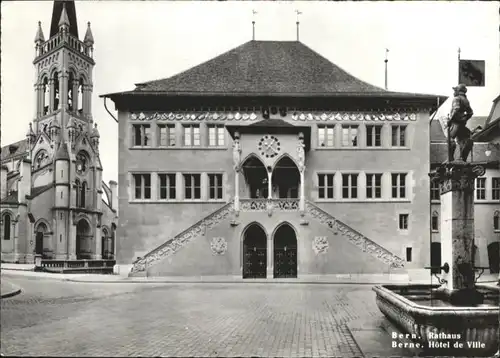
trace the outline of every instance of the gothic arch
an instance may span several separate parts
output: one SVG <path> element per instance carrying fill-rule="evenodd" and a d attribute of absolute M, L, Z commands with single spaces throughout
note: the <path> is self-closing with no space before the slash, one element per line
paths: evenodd
<path fill-rule="evenodd" d="M 269 238 L 269 235 L 267 231 L 264 226 L 260 223 L 256 221 L 253 221 L 251 222 L 245 226 L 245 227 L 242 231 L 240 239 L 241 243 L 243 242 L 244 238 L 246 232 L 251 226 L 256 225 L 260 227 L 262 229 L 266 236 L 266 238 Z"/>
<path fill-rule="evenodd" d="M 294 158 L 287 153 L 282 153 L 276 160 L 273 165 L 272 167 L 272 171 L 274 171 L 277 165 L 280 161 L 286 157 L 287 158 L 291 160 L 297 168 L 298 171 L 298 165 Z"/>
<path fill-rule="evenodd" d="M 86 221 L 86 222 L 90 229 L 92 229 L 91 223 L 89 219 L 86 215 L 87 214 L 82 213 L 78 215 L 77 215 L 74 220 L 75 224 L 78 224 L 81 220 Z"/>
<path fill-rule="evenodd" d="M 242 166 L 250 159 L 254 158 L 260 162 L 264 168 L 266 168 L 263 161 L 262 160 L 259 156 L 258 154 L 251 152 L 253 153 L 248 154 L 241 162 L 241 166 Z"/>
<path fill-rule="evenodd" d="M 274 237 L 279 228 L 286 225 L 290 227 L 294 232 L 297 240 L 298 242 L 299 235 L 298 237 L 298 233 L 295 227 L 288 221 L 284 220 L 285 221 L 280 222 L 275 228 L 272 233 L 272 236 L 271 236 L 274 240 Z"/>
<path fill-rule="evenodd" d="M 10 215 L 12 218 L 13 220 L 15 217 L 15 215 L 13 211 L 9 209 L 5 209 L 1 211 L 1 216 L 3 217 L 5 215 Z"/>
<path fill-rule="evenodd" d="M 255 221 L 250 223 L 242 230 L 240 238 L 240 264 L 242 276 L 244 278 L 266 278 L 268 257 L 270 253 L 268 252 L 267 245 L 269 236 L 263 225 Z M 246 236 L 250 229 L 257 229 L 260 235 Z M 256 263 L 260 261 L 260 265 Z"/>
<path fill-rule="evenodd" d="M 2 228 L 2 233 L 1 231 L 2 240 L 11 240 L 13 237 L 12 223 L 14 222 L 14 216 L 11 210 L 4 210 L 1 212 Z"/>
<path fill-rule="evenodd" d="M 44 225 L 48 231 L 44 232 L 46 234 L 52 232 L 51 227 L 48 221 L 49 220 L 47 220 L 43 218 L 39 218 L 35 223 L 34 227 L 34 231 L 35 233 L 38 232 L 38 229 L 40 225 Z"/>

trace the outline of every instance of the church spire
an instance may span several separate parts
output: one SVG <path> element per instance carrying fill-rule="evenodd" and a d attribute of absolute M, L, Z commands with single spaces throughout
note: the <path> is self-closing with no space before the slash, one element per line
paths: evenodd
<path fill-rule="evenodd" d="M 89 21 L 88 24 L 88 25 L 84 39 L 84 41 L 83 41 L 85 45 L 90 46 L 94 44 L 94 40 L 90 25 L 91 25 Z"/>
<path fill-rule="evenodd" d="M 40 20 L 38 23 L 38 27 L 34 42 L 37 43 L 41 43 L 45 42 L 45 40 L 41 25 L 41 24 Z"/>
<path fill-rule="evenodd" d="M 53 5 L 52 20 L 51 18 L 50 37 L 55 35 L 59 32 L 59 28 L 62 24 L 62 22 L 67 22 L 66 26 L 70 27 L 69 28 L 69 33 L 78 38 L 78 31 L 76 13 L 75 4 L 73 0 L 55 0 Z"/>

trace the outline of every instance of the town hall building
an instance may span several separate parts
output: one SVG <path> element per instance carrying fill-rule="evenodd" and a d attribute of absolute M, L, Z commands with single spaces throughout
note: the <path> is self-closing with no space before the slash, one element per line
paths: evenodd
<path fill-rule="evenodd" d="M 120 214 L 116 244 L 118 265 L 131 265 L 131 275 L 174 276 L 200 276 L 221 275 L 245 278 L 295 278 L 309 275 L 401 273 L 439 263 L 441 256 L 431 259 L 432 236 L 440 228 L 432 226 L 430 170 L 433 135 L 444 136 L 437 120 L 432 126 L 430 116 L 447 97 L 388 91 L 364 82 L 346 72 L 299 41 L 258 41 L 252 40 L 217 57 L 169 78 L 137 84 L 134 90 L 100 96 L 112 99 L 118 112 L 119 132 L 119 197 Z M 498 150 L 488 159 L 491 176 L 498 177 Z M 487 265 L 486 243 L 477 246 Z M 500 241 L 495 230 L 487 242 Z M 491 211 L 496 200 L 488 193 Z M 442 145 L 436 143 L 434 150 L 440 152 Z"/>
<path fill-rule="evenodd" d="M 92 115 L 91 99 L 93 84 L 93 70 L 95 63 L 93 57 L 94 41 L 89 22 L 82 42 L 79 38 L 75 6 L 74 1 L 54 1 L 53 11 L 49 37 L 46 41 L 40 22 L 35 39 L 36 54 L 33 63 L 36 69 L 35 98 L 35 116 L 27 131 L 25 139 L 1 148 L 1 262 L 34 263 L 34 255 L 41 255 L 46 269 L 81 268 L 106 266 L 105 261 L 113 267 L 115 254 L 115 232 L 118 221 L 117 200 L 117 183 L 112 181 L 108 185 L 102 181 L 102 168 L 99 150 L 100 136 Z"/>

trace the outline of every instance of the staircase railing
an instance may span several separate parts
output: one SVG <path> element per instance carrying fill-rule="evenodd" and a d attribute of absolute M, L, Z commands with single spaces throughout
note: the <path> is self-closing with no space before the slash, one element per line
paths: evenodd
<path fill-rule="evenodd" d="M 367 252 L 378 259 L 394 268 L 400 268 L 404 267 L 404 260 L 395 255 L 383 247 L 369 239 L 357 231 L 346 224 L 338 220 L 330 214 L 307 200 L 306 205 L 306 213 L 327 226 L 333 230 L 337 230 L 349 239 L 347 240 L 365 252 Z"/>
<path fill-rule="evenodd" d="M 133 263 L 131 273 L 144 271 L 159 261 L 163 260 L 164 258 L 172 255 L 193 239 L 197 237 L 208 229 L 210 229 L 228 217 L 233 210 L 233 202 L 231 201 L 194 224 L 171 239 L 165 242 L 142 257 Z"/>

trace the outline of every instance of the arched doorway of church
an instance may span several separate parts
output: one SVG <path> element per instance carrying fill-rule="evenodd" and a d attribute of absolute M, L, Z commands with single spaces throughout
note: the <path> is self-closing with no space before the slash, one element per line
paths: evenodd
<path fill-rule="evenodd" d="M 85 219 L 80 219 L 77 225 L 76 248 L 76 253 L 77 259 L 91 259 L 91 244 L 90 246 L 91 232 L 90 227 L 88 223 Z"/>
<path fill-rule="evenodd" d="M 273 191 L 272 196 L 274 198 L 290 198 L 297 199 L 299 194 L 298 190 L 300 183 L 300 176 L 299 171 L 296 165 L 292 159 L 288 156 L 284 156 L 277 162 L 274 168 L 272 178 L 272 187 Z"/>
<path fill-rule="evenodd" d="M 488 245 L 487 250 L 488 248 L 488 255 L 489 261 L 490 273 L 499 273 L 500 271 L 500 242 L 498 241 L 492 243 Z"/>
<path fill-rule="evenodd" d="M 289 224 L 285 223 L 278 227 L 278 228 L 275 232 L 273 240 L 274 244 L 274 278 L 297 278 L 297 238 L 294 229 Z"/>
<path fill-rule="evenodd" d="M 40 255 L 42 255 L 43 258 L 47 258 L 44 253 L 44 238 L 48 231 L 48 229 L 45 223 L 42 222 L 37 225 L 37 227 L 35 231 L 35 254 Z"/>
<path fill-rule="evenodd" d="M 243 278 L 266 278 L 267 262 L 267 236 L 262 227 L 255 223 L 248 226 L 244 232 L 243 241 Z"/>
<path fill-rule="evenodd" d="M 101 255 L 102 259 L 108 259 L 109 253 L 109 245 L 110 237 L 107 229 L 105 227 L 103 230 L 102 228 L 101 243 Z"/>
<path fill-rule="evenodd" d="M 246 159 L 242 166 L 243 173 L 246 184 L 248 197 L 253 199 L 264 198 L 268 198 L 268 177 L 267 170 L 264 165 L 260 159 L 253 155 Z"/>

